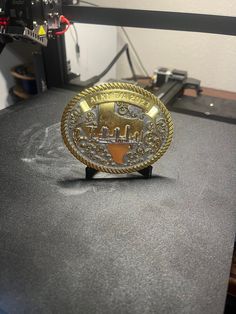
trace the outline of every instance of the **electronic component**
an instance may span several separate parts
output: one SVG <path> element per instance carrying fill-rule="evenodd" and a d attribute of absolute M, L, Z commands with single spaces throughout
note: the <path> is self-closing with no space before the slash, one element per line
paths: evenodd
<path fill-rule="evenodd" d="M 59 30 L 60 30 L 61 24 L 67 24 L 67 30 L 70 22 L 61 15 L 62 5 L 62 1 L 60 0 L 0 0 L 0 36 L 2 45 L 11 40 L 23 38 L 40 44 L 47 47 L 48 38 L 61 34 Z M 64 33 L 64 29 L 60 31 Z"/>
<path fill-rule="evenodd" d="M 161 100 L 167 105 L 172 103 L 174 100 L 183 95 L 185 90 L 189 89 L 193 89 L 196 93 L 196 95 L 200 95 L 202 90 L 200 85 L 200 81 L 196 79 L 188 77 L 188 72 L 180 70 L 173 69 L 175 70 L 170 70 L 164 67 L 160 67 L 154 71 L 152 82 L 152 92 Z"/>

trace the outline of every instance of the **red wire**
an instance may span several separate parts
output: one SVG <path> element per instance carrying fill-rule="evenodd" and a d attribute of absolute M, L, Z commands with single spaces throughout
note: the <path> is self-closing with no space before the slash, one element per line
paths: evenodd
<path fill-rule="evenodd" d="M 60 15 L 60 22 L 64 24 L 67 24 L 66 28 L 64 30 L 56 32 L 55 35 L 62 35 L 66 33 L 69 28 L 71 24 L 70 24 L 69 20 L 62 15 L 61 17 Z"/>

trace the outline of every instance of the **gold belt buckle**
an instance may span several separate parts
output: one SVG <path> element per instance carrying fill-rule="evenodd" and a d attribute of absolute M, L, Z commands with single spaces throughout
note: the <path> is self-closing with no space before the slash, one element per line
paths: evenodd
<path fill-rule="evenodd" d="M 75 157 L 90 168 L 100 171 L 116 174 L 128 173 L 141 170 L 148 167 L 159 159 L 167 150 L 171 142 L 173 134 L 173 125 L 170 113 L 165 106 L 156 96 L 140 87 L 131 84 L 123 83 L 107 83 L 86 89 L 72 99 L 66 107 L 63 113 L 61 123 L 61 133 L 66 146 Z"/>

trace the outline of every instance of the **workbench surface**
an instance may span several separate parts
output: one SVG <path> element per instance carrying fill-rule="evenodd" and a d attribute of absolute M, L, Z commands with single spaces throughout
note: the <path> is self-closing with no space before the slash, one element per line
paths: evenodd
<path fill-rule="evenodd" d="M 87 313 L 179 313 L 203 313 L 212 314 L 223 313 L 235 234 L 236 182 L 236 129 L 234 125 L 176 113 L 172 113 L 175 129 L 174 139 L 169 150 L 154 166 L 154 177 L 146 181 L 138 174 L 116 177 L 101 173 L 92 181 L 84 180 L 84 166 L 71 155 L 62 143 L 59 122 L 65 104 L 73 96 L 73 92 L 60 89 L 54 89 L 23 103 L 0 112 L 0 240 L 0 313 Z"/>

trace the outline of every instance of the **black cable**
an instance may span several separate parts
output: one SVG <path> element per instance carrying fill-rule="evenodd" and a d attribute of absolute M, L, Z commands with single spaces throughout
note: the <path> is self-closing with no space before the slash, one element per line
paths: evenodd
<path fill-rule="evenodd" d="M 129 51 L 128 44 L 125 44 L 123 47 L 117 54 L 105 70 L 98 75 L 91 78 L 85 81 L 81 81 L 76 85 L 83 87 L 87 87 L 91 86 L 95 84 L 103 77 L 109 72 L 113 65 L 114 65 L 124 52 L 126 52 L 130 68 L 133 75 L 133 79 L 136 79 L 136 75 L 133 66 L 130 56 Z"/>
<path fill-rule="evenodd" d="M 122 31 L 129 43 L 135 55 L 140 66 L 147 77 L 149 77 L 149 76 L 148 72 L 144 66 L 142 61 L 133 43 L 124 27 L 120 27 Z M 80 3 L 82 3 L 90 5 L 95 7 L 99 7 L 100 6 L 89 1 L 85 1 L 81 0 Z"/>
<path fill-rule="evenodd" d="M 76 27 L 74 24 L 75 23 L 71 23 L 72 26 L 74 31 L 75 37 L 74 39 L 74 36 L 71 31 L 71 36 L 72 36 L 74 43 L 75 41 L 75 46 L 76 52 L 79 56 L 80 52 L 80 49 L 78 35 Z"/>
<path fill-rule="evenodd" d="M 78 1 L 81 3 L 87 4 L 95 7 L 99 7 L 99 5 L 93 3 L 88 1 Z"/>
<path fill-rule="evenodd" d="M 146 69 L 143 64 L 141 59 L 136 49 L 133 44 L 133 43 L 130 38 L 127 32 L 124 27 L 120 27 L 123 32 L 123 33 L 128 41 L 131 47 L 132 48 L 135 55 L 137 59 L 140 66 L 147 77 L 149 77 L 149 75 Z"/>
<path fill-rule="evenodd" d="M 125 44 L 121 50 L 119 52 L 108 66 L 99 76 L 101 78 L 107 74 L 108 72 L 117 61 L 124 52 L 126 51 L 128 61 L 133 77 L 134 80 L 136 80 L 136 76 L 132 62 L 130 57 L 128 44 Z"/>
<path fill-rule="evenodd" d="M 129 46 L 127 44 L 127 48 L 126 52 L 127 58 L 130 68 L 130 69 L 132 73 L 132 77 L 135 81 L 137 80 L 137 76 L 136 76 L 132 61 L 129 50 Z"/>

